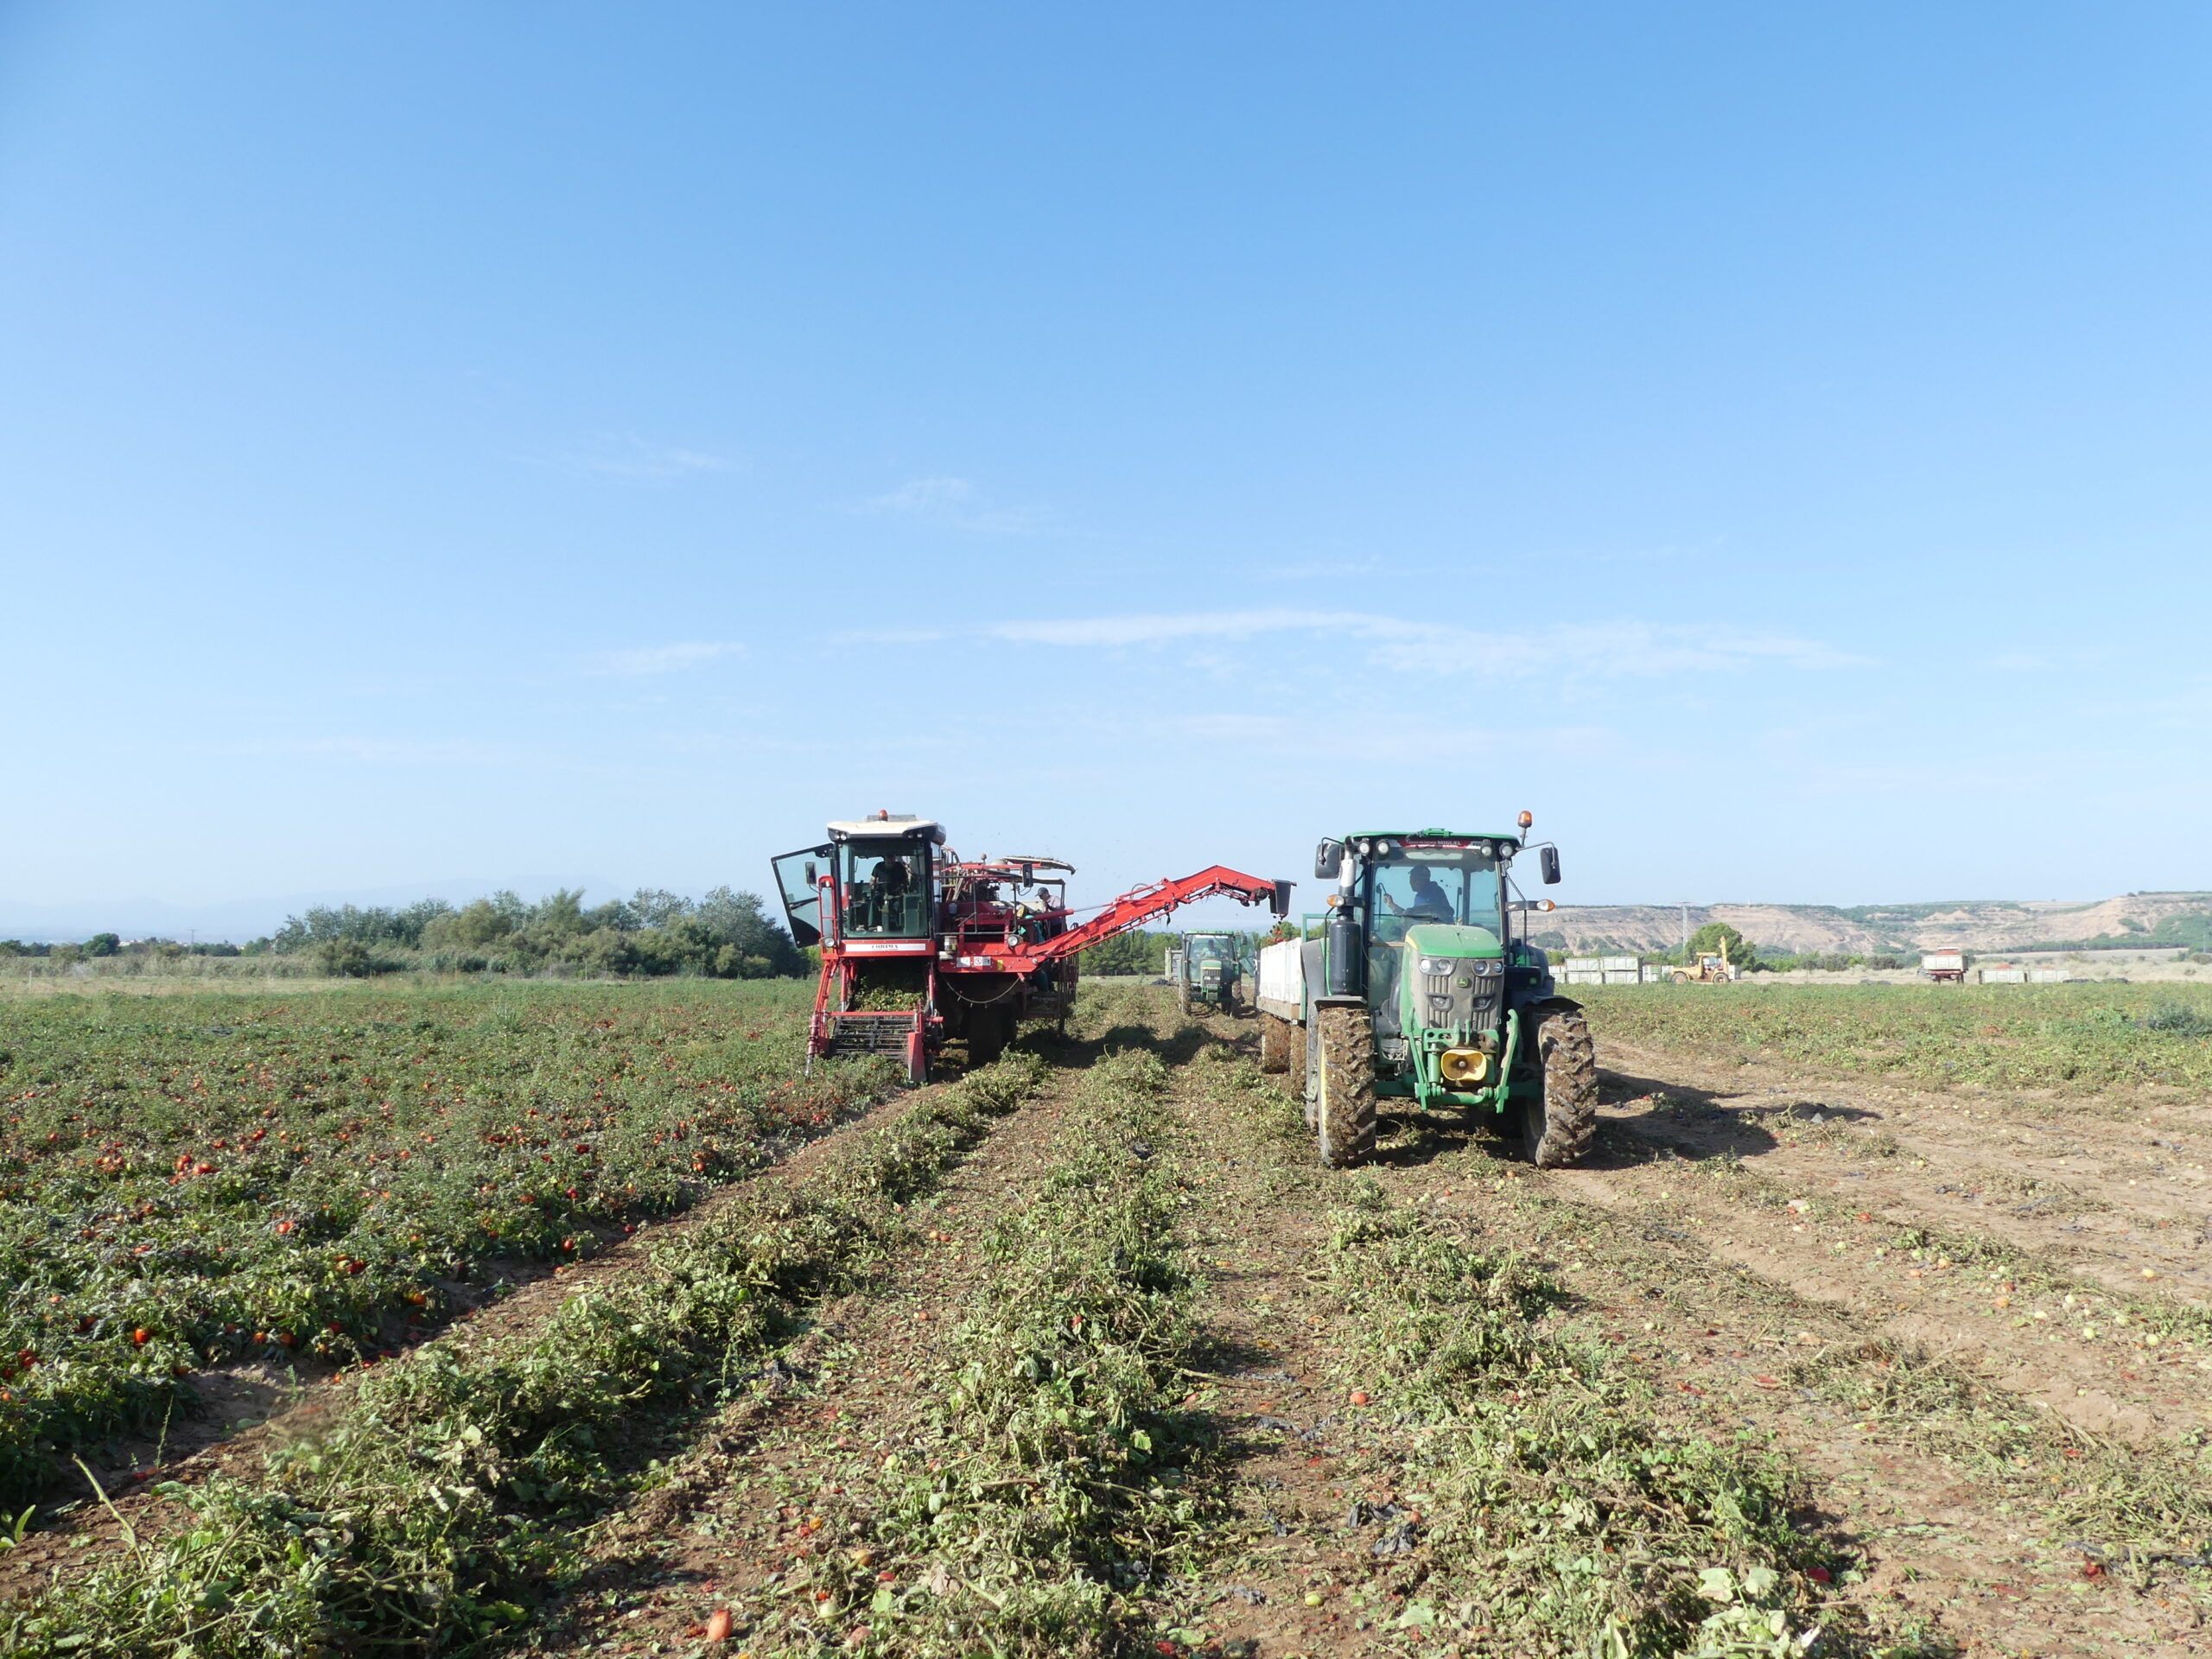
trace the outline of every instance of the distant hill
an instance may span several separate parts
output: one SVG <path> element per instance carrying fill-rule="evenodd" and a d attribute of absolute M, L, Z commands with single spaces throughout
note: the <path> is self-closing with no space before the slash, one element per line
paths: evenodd
<path fill-rule="evenodd" d="M 1757 945 L 1787 950 L 1874 954 L 1954 946 L 1984 953 L 2033 949 L 2169 944 L 2212 950 L 2212 893 L 2145 893 L 2095 901 L 1959 901 L 1850 907 L 1733 903 L 1688 907 L 1690 929 L 1714 921 L 1727 923 Z M 1555 934 L 1575 953 L 1661 951 L 1680 944 L 1684 917 L 1680 906 L 1570 906 L 1532 920 L 1539 936 Z"/>

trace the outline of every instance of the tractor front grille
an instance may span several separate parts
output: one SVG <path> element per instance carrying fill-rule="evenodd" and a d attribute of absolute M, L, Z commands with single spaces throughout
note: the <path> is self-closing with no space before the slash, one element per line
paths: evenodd
<path fill-rule="evenodd" d="M 1495 1022 L 1499 981 L 1496 975 L 1485 976 L 1465 972 L 1456 964 L 1452 972 L 1422 975 L 1422 1007 L 1426 1024 L 1432 1028 L 1459 1027 L 1486 1027 Z M 1458 982 L 1463 976 L 1472 982 L 1465 987 Z"/>

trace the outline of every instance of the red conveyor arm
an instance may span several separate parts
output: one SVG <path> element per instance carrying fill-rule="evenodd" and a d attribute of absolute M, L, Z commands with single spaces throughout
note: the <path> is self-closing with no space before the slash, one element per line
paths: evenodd
<path fill-rule="evenodd" d="M 1087 923 L 1054 938 L 1018 946 L 1019 955 L 1033 965 L 1065 959 L 1154 917 L 1187 904 L 1217 896 L 1232 897 L 1247 905 L 1266 902 L 1278 917 L 1287 913 L 1289 884 L 1258 878 L 1218 865 L 1177 880 L 1166 880 L 1135 889 L 1109 903 Z"/>

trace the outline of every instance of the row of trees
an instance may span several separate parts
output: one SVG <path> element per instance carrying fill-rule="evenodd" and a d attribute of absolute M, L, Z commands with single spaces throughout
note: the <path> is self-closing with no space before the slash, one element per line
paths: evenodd
<path fill-rule="evenodd" d="M 143 957 L 168 958 L 192 956 L 235 957 L 242 954 L 240 947 L 226 943 L 187 943 L 162 938 L 145 938 L 124 941 L 114 931 L 98 932 L 80 943 L 28 942 L 16 939 L 0 939 L 0 957 L 48 958 L 65 963 L 99 958 Z"/>
<path fill-rule="evenodd" d="M 416 967 L 442 971 L 567 972 L 601 976 L 687 974 L 721 978 L 762 978 L 804 974 L 810 963 L 783 927 L 766 916 L 760 896 L 721 887 L 696 899 L 662 890 L 640 889 L 629 898 L 586 908 L 581 890 L 560 890 L 532 904 L 505 890 L 456 908 L 444 900 L 427 899 L 404 907 L 317 906 L 289 919 L 276 933 L 245 948 L 287 956 L 311 955 L 330 973 L 354 976 Z"/>
<path fill-rule="evenodd" d="M 1083 952 L 1077 959 L 1079 973 L 1087 976 L 1160 975 L 1165 969 L 1166 951 L 1176 937 L 1173 932 L 1133 931 L 1119 934 Z"/>
<path fill-rule="evenodd" d="M 79 944 L 0 940 L 0 957 L 43 957 L 61 964 L 113 957 L 127 967 L 133 958 L 277 957 L 336 975 L 355 976 L 412 969 L 436 971 L 567 972 L 594 976 L 671 975 L 754 979 L 804 974 L 812 964 L 781 926 L 765 915 L 760 897 L 723 887 L 697 899 L 660 890 L 640 890 L 628 898 L 587 908 L 581 891 L 561 890 L 532 904 L 505 890 L 459 907 L 438 899 L 400 907 L 318 906 L 290 918 L 275 933 L 246 944 L 181 943 L 156 938 L 125 941 L 114 932 L 100 932 Z"/>

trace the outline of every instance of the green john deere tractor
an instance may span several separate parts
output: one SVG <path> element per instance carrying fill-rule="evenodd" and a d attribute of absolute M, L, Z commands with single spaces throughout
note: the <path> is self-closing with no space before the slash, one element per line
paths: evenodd
<path fill-rule="evenodd" d="M 1179 1006 L 1185 1014 L 1201 1005 L 1217 1007 L 1226 1013 L 1234 1011 L 1238 995 L 1240 979 L 1237 941 L 1227 932 L 1190 933 L 1168 954 L 1166 976 L 1174 989 Z"/>
<path fill-rule="evenodd" d="M 1378 1099 L 1405 1099 L 1421 1109 L 1453 1109 L 1497 1122 L 1523 1155 L 1543 1167 L 1573 1164 L 1586 1152 L 1594 1128 L 1597 1083 L 1594 1050 L 1580 1005 L 1556 995 L 1546 954 L 1516 936 L 1516 918 L 1552 906 L 1515 897 L 1508 872 L 1516 855 L 1536 852 L 1544 883 L 1560 880 L 1556 848 L 1526 843 L 1529 815 L 1522 815 L 1520 836 L 1434 830 L 1358 834 L 1320 843 L 1315 873 L 1338 884 L 1317 938 L 1284 941 L 1261 952 L 1256 1000 L 1262 1019 L 1261 1067 L 1296 1076 L 1325 1163 L 1341 1167 L 1373 1152 Z"/>

